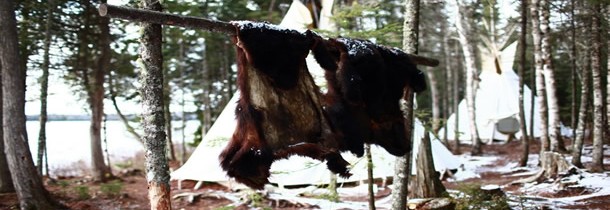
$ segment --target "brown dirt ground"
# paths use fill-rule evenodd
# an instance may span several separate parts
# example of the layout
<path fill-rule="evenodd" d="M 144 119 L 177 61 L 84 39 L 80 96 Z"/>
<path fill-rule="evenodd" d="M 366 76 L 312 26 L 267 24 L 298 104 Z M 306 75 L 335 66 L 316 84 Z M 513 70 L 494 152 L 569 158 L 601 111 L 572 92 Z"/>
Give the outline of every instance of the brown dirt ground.
<path fill-rule="evenodd" d="M 45 179 L 46 187 L 56 199 L 73 209 L 94 210 L 119 209 L 149 209 L 147 186 L 143 171 L 133 170 L 128 172 L 119 173 L 117 180 L 121 183 L 120 193 L 114 194 L 102 189 L 105 184 L 92 182 L 83 177 L 71 177 L 54 180 Z M 443 182 L 448 189 L 456 189 L 461 184 L 477 184 L 481 185 L 494 184 L 505 186 L 502 190 L 515 193 L 520 186 L 507 184 L 513 181 L 525 177 L 513 177 L 493 172 L 481 173 L 481 178 L 470 179 L 459 182 Z M 520 142 L 514 141 L 505 144 L 499 143 L 484 146 L 485 155 L 496 155 L 501 157 L 494 165 L 504 165 L 510 162 L 517 162 L 521 153 Z M 172 205 L 173 209 L 197 210 L 202 209 L 218 209 L 232 203 L 228 200 L 211 196 L 203 196 L 196 199 L 192 204 L 183 199 L 172 199 Z M 604 209 L 610 207 L 610 196 L 600 196 L 563 208 L 570 209 Z M 199 190 L 192 190 L 195 182 L 183 181 L 182 186 L 184 190 L 178 190 L 177 181 L 171 181 L 172 195 L 184 192 L 205 192 L 209 190 L 228 190 L 219 184 L 207 183 Z M 18 209 L 18 203 L 17 196 L 13 193 L 0 194 L 0 209 Z M 561 191 L 553 195 L 545 194 L 546 197 L 563 197 L 590 193 L 586 189 L 576 188 L 569 191 Z M 272 209 L 292 209 L 315 208 L 310 206 L 298 206 L 288 203 L 280 203 L 272 205 L 280 207 Z M 346 197 L 340 199 L 354 201 L 366 201 L 366 196 L 360 197 Z M 381 198 L 391 195 L 389 189 L 379 192 L 376 198 Z M 536 154 L 539 150 L 539 144 L 533 144 L 529 154 Z M 459 149 L 463 152 L 469 152 L 468 145 L 462 145 Z M 249 209 L 245 205 L 235 209 Z M 606 169 L 610 169 L 610 163 L 606 163 Z M 172 168 L 176 168 L 177 164 L 171 163 Z"/>

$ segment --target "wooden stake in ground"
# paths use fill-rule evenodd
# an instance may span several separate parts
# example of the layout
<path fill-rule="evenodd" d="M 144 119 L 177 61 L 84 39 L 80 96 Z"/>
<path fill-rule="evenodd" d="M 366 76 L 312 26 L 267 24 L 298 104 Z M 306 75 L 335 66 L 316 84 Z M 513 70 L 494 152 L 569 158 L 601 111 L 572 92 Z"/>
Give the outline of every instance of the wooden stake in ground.
<path fill-rule="evenodd" d="M 164 127 L 165 123 L 163 108 L 163 77 L 162 64 L 163 60 L 161 51 L 162 37 L 161 25 L 157 24 L 142 23 L 141 28 L 142 33 L 140 38 L 141 48 L 140 56 L 139 60 L 141 89 L 142 103 L 142 118 L 144 130 L 145 158 L 145 163 L 151 209 L 171 209 L 169 177 L 169 168 L 166 156 L 166 136 Z M 162 7 L 158 1 L 152 0 L 143 0 L 141 4 L 143 8 L 160 11 Z"/>

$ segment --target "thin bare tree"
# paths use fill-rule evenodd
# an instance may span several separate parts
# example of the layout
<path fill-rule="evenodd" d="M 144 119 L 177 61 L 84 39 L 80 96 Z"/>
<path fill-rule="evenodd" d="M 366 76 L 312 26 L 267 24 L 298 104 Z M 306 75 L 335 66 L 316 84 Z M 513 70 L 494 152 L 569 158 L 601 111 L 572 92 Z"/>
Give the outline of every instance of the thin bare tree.
<path fill-rule="evenodd" d="M 527 31 L 527 8 L 528 10 L 527 1 L 529 0 L 521 0 L 521 27 L 520 42 L 521 46 L 520 51 L 520 63 L 518 72 L 519 76 L 519 116 L 520 130 L 522 135 L 521 139 L 522 143 L 522 154 L 518 164 L 524 168 L 527 164 L 529 153 L 529 138 L 526 123 L 524 104 L 524 73 L 526 66 L 527 58 L 526 60 L 527 41 L 526 43 Z"/>
<path fill-rule="evenodd" d="M 482 153 L 481 140 L 477 129 L 475 107 L 475 79 L 477 72 L 475 57 L 475 50 L 474 48 L 475 44 L 471 37 L 475 37 L 472 33 L 472 26 L 470 21 L 473 13 L 473 7 L 463 0 L 456 0 L 458 7 L 458 11 L 456 19 L 456 25 L 458 32 L 460 45 L 461 43 L 464 57 L 466 73 L 466 99 L 469 123 L 469 127 L 472 144 L 472 148 L 471 153 L 474 155 L 479 155 Z"/>
<path fill-rule="evenodd" d="M 601 65 L 602 51 L 602 31 L 601 27 L 602 23 L 601 2 L 591 2 L 592 12 L 592 25 L 591 56 L 591 66 L 593 89 L 593 158 L 591 167 L 591 171 L 596 172 L 600 172 L 604 171 L 603 155 L 604 121 L 604 109 L 603 98 Z"/>

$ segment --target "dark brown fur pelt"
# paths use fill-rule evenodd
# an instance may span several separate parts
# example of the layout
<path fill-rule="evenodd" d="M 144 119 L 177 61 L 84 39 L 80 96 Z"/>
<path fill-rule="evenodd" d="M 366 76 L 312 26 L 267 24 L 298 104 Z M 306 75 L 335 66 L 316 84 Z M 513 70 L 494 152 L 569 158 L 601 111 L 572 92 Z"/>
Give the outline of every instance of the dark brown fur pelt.
<path fill-rule="evenodd" d="M 325 72 L 328 89 L 324 99 L 324 109 L 337 133 L 339 146 L 342 151 L 348 150 L 360 157 L 363 153 L 363 143 L 378 144 L 394 155 L 403 155 L 410 150 L 410 144 L 406 139 L 404 128 L 404 119 L 399 106 L 399 101 L 403 94 L 404 88 L 408 86 L 416 91 L 423 91 L 426 87 L 425 79 L 422 72 L 416 68 L 405 53 L 399 50 L 378 45 L 369 41 L 345 38 L 331 39 L 326 40 L 320 37 L 315 37 L 316 42 L 312 50 L 316 59 Z"/>
<path fill-rule="evenodd" d="M 307 156 L 321 161 L 326 160 L 330 170 L 346 178 L 350 175 L 347 168 L 348 163 L 341 157 L 335 137 L 322 109 L 319 91 L 307 69 L 305 59 L 313 43 L 312 34 L 277 28 L 268 24 L 248 22 L 237 22 L 238 34 L 235 38 L 238 64 L 238 87 L 241 94 L 236 108 L 237 126 L 232 138 L 220 156 L 221 166 L 229 176 L 246 185 L 260 190 L 268 181 L 270 167 L 273 161 L 295 155 Z"/>

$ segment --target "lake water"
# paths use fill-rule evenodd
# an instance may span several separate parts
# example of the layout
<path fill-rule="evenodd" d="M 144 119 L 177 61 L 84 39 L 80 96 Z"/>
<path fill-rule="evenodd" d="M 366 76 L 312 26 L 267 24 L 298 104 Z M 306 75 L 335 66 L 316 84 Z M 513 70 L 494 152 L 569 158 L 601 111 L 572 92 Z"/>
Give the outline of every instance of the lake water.
<path fill-rule="evenodd" d="M 47 123 L 47 141 L 48 161 L 50 173 L 53 176 L 61 175 L 66 176 L 82 175 L 88 171 L 90 163 L 90 152 L 89 121 L 52 121 Z M 112 164 L 116 164 L 138 155 L 142 155 L 143 145 L 134 138 L 125 128 L 124 124 L 120 121 L 107 121 L 106 126 L 106 135 L 108 152 L 110 156 L 110 160 Z M 35 163 L 38 144 L 38 135 L 40 126 L 38 121 L 27 121 L 26 125 L 28 134 L 29 144 Z M 193 138 L 193 134 L 197 128 L 199 121 L 186 121 L 185 136 L 185 142 L 191 142 Z M 174 144 L 178 144 L 182 142 L 182 136 L 181 131 L 182 123 L 179 121 L 172 121 L 173 130 L 172 137 Z M 181 148 L 175 148 L 177 153 Z M 102 148 L 106 147 L 102 141 Z M 104 134 L 102 130 L 102 138 L 104 138 Z M 139 130 L 140 135 L 143 132 Z"/>

